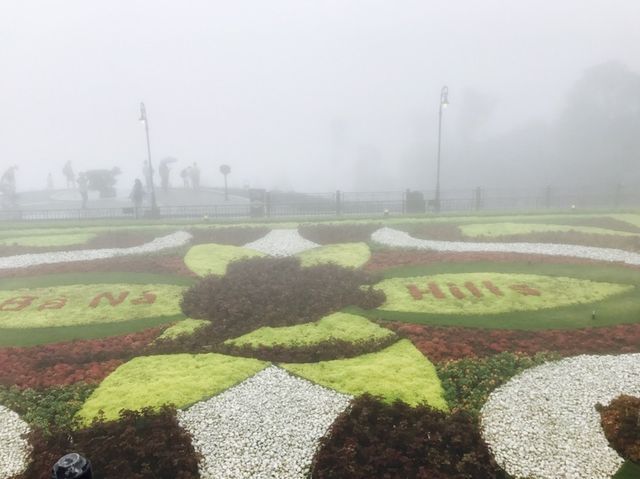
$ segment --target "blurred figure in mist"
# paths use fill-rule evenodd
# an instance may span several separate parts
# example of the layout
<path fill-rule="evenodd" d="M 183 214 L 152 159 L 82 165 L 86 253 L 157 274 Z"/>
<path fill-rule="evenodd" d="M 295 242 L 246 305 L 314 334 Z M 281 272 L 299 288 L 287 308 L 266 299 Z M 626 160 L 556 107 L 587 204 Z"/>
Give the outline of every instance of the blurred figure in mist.
<path fill-rule="evenodd" d="M 183 181 L 183 186 L 184 188 L 188 188 L 190 187 L 190 183 L 191 171 L 190 173 L 191 168 L 187 166 L 187 168 L 182 169 L 180 175 Z"/>
<path fill-rule="evenodd" d="M 47 178 L 47 189 L 48 191 L 52 191 L 54 190 L 54 186 L 53 177 L 51 172 L 49 172 Z"/>
<path fill-rule="evenodd" d="M 85 173 L 81 172 L 78 177 L 77 182 L 79 191 L 81 196 L 82 204 L 81 208 L 85 210 L 87 205 L 88 199 L 88 179 Z"/>
<path fill-rule="evenodd" d="M 192 186 L 194 190 L 198 190 L 200 186 L 200 171 L 198 165 L 194 162 L 192 166 L 190 168 L 190 177 Z"/>
<path fill-rule="evenodd" d="M 3 195 L 3 205 L 15 206 L 17 201 L 16 190 L 16 184 L 15 173 L 18 168 L 16 165 L 10 167 L 5 171 L 0 179 L 0 191 Z"/>
<path fill-rule="evenodd" d="M 167 193 L 169 189 L 170 183 L 170 170 L 169 165 L 178 161 L 176 158 L 168 157 L 163 159 L 160 163 L 159 169 L 159 173 L 161 180 L 161 185 L 164 192 Z"/>
<path fill-rule="evenodd" d="M 75 186 L 75 174 L 71 164 L 71 161 L 67 161 L 64 166 L 62 172 L 66 179 L 67 188 L 72 190 Z"/>
<path fill-rule="evenodd" d="M 152 183 L 153 175 L 154 171 L 149 162 L 150 161 L 145 161 L 143 165 L 143 174 L 145 181 L 146 189 L 151 192 L 152 187 Z"/>
<path fill-rule="evenodd" d="M 135 219 L 139 218 L 140 209 L 142 205 L 145 192 L 142 183 L 140 179 L 136 179 L 132 190 L 129 196 L 133 203 L 134 207 Z"/>

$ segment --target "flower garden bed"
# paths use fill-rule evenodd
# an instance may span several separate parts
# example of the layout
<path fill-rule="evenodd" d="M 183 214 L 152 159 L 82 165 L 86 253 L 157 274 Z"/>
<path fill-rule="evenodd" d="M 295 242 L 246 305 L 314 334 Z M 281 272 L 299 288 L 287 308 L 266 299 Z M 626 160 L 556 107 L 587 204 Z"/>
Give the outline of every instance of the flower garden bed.
<path fill-rule="evenodd" d="M 46 478 L 55 459 L 73 448 L 91 459 L 98 477 L 179 478 L 247 477 L 320 478 L 461 478 L 634 477 L 637 448 L 629 420 L 640 395 L 638 356 L 640 352 L 640 270 L 632 257 L 569 246 L 548 251 L 541 247 L 470 251 L 446 241 L 435 244 L 444 251 L 404 250 L 403 246 L 422 248 L 427 244 L 365 222 L 357 224 L 302 225 L 297 230 L 249 226 L 238 228 L 193 228 L 191 242 L 134 250 L 130 257 L 79 258 L 58 264 L 17 264 L 0 272 L 0 437 L 13 437 L 0 446 L 0 479 Z M 632 216 L 603 222 L 576 219 L 575 227 L 617 229 L 635 235 Z M 70 231 L 72 235 L 95 234 L 113 243 L 139 240 L 158 231 L 128 229 L 124 239 L 91 229 Z M 259 258 L 243 259 L 250 250 Z"/>

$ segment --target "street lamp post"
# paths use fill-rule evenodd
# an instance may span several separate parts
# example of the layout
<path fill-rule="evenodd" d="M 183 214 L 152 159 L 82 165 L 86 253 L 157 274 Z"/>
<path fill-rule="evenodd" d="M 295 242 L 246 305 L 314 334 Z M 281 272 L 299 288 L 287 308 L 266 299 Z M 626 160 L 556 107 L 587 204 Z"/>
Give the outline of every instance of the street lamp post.
<path fill-rule="evenodd" d="M 437 172 L 436 189 L 434 205 L 436 212 L 440 212 L 441 203 L 440 194 L 440 181 L 441 159 L 441 141 L 442 123 L 443 111 L 448 105 L 448 86 L 443 86 L 441 90 L 439 109 L 438 138 L 437 163 Z"/>
<path fill-rule="evenodd" d="M 149 131 L 148 120 L 145 106 L 143 102 L 141 102 L 140 107 L 140 116 L 139 121 L 144 124 L 145 128 L 148 156 L 148 165 L 150 177 L 151 197 L 151 217 L 159 217 L 159 212 L 156 201 L 155 190 L 153 178 L 153 170 L 152 163 L 150 146 Z"/>

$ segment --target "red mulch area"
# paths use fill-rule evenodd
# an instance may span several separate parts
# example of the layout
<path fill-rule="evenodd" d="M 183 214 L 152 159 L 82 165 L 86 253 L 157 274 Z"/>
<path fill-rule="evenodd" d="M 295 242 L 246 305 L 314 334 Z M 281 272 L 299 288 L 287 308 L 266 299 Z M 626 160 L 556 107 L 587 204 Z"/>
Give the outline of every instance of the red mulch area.
<path fill-rule="evenodd" d="M 437 327 L 396 322 L 380 323 L 403 337 L 410 339 L 419 350 L 432 361 L 438 362 L 473 357 L 483 357 L 503 352 L 521 352 L 527 354 L 534 354 L 541 351 L 553 351 L 565 356 L 581 354 L 631 353 L 640 352 L 640 324 L 629 324 L 606 327 L 565 330 L 524 331 L 514 330 L 489 330 L 477 328 L 449 327 Z"/>
<path fill-rule="evenodd" d="M 159 335 L 162 328 L 154 328 L 140 332 L 102 339 L 84 340 L 27 347 L 12 347 L 0 349 L 0 384 L 9 386 L 15 385 L 21 388 L 40 388 L 67 385 L 82 381 L 91 384 L 98 383 L 125 361 L 140 353 L 145 347 Z"/>
<path fill-rule="evenodd" d="M 428 265 L 440 263 L 483 262 L 526 262 L 534 264 L 539 263 L 568 264 L 603 264 L 599 261 L 571 257 L 512 253 L 482 252 L 447 252 L 404 250 L 395 251 L 378 251 L 373 253 L 369 261 L 363 268 L 368 271 L 380 271 L 391 268 L 420 265 Z M 640 267 L 622 263 L 607 263 L 636 269 Z"/>
<path fill-rule="evenodd" d="M 34 266 L 25 268 L 7 269 L 0 270 L 0 278 L 11 278 L 64 273 L 90 273 L 113 272 L 136 272 L 158 274 L 167 274 L 191 277 L 198 277 L 185 265 L 182 256 L 168 255 L 150 255 L 148 256 L 133 256 L 94 260 L 52 264 Z"/>

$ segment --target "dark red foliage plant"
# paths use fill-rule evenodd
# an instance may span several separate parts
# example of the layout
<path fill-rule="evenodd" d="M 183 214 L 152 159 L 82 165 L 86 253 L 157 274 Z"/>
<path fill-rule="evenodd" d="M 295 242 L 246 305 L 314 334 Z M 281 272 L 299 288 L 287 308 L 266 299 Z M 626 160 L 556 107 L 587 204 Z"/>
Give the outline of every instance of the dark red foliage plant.
<path fill-rule="evenodd" d="M 556 352 L 563 356 L 582 354 L 629 353 L 640 351 L 640 324 L 628 324 L 605 327 L 573 329 L 530 331 L 474 328 L 430 326 L 397 322 L 380 322 L 401 336 L 410 339 L 419 350 L 431 360 L 436 362 L 473 357 L 484 357 L 503 352 L 516 352 L 531 355 L 544 351 Z"/>
<path fill-rule="evenodd" d="M 354 400 L 350 408 L 338 418 L 321 442 L 313 464 L 312 478 L 317 479 L 362 479 L 385 478 L 422 479 L 450 479 L 454 478 L 489 479 L 507 478 L 506 474 L 497 466 L 481 436 L 477 420 L 463 412 L 448 414 L 423 405 L 412 407 L 399 401 L 392 404 L 387 404 L 371 396 L 365 395 Z"/>
<path fill-rule="evenodd" d="M 90 384 L 98 383 L 125 361 L 139 354 L 160 332 L 161 328 L 153 328 L 141 332 L 101 339 L 81 340 L 28 347 L 12 347 L 0 349 L 0 385 L 15 385 L 21 388 L 39 388 L 72 384 L 81 381 Z"/>
<path fill-rule="evenodd" d="M 599 411 L 601 418 L 601 424 L 605 434 L 611 446 L 623 457 L 640 464 L 640 398 L 627 395 L 621 395 L 614 399 L 606 406 L 598 404 L 595 408 Z"/>
<path fill-rule="evenodd" d="M 181 303 L 182 312 L 190 318 L 211 320 L 211 326 L 203 327 L 192 336 L 196 341 L 219 342 L 224 339 L 241 335 L 263 326 L 288 326 L 317 320 L 326 315 L 351 305 L 369 309 L 380 306 L 385 300 L 384 293 L 373 289 L 374 277 L 364 272 L 329 264 L 302 268 L 298 258 L 254 258 L 229 264 L 225 277 L 207 276 L 185 291 Z M 369 289 L 360 287 L 369 284 Z"/>
<path fill-rule="evenodd" d="M 189 434 L 177 423 L 175 408 L 165 407 L 157 411 L 145 409 L 140 412 L 122 411 L 118 421 L 96 421 L 89 427 L 76 430 L 60 430 L 47 434 L 37 428 L 31 431 L 28 438 L 32 448 L 32 461 L 25 472 L 14 479 L 50 479 L 52 465 L 61 457 L 71 451 L 76 452 L 91 460 L 94 479 L 199 479 L 198 467 L 199 455 L 194 451 Z"/>

